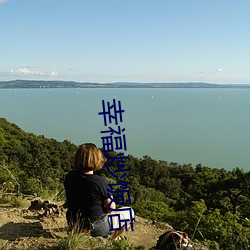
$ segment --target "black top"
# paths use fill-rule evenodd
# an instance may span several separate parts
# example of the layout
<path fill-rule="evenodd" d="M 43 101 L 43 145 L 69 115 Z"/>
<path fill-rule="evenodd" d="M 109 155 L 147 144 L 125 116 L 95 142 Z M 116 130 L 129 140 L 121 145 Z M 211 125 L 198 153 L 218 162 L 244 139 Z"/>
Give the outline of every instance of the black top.
<path fill-rule="evenodd" d="M 95 217 L 99 217 L 107 212 L 107 211 L 104 205 L 104 199 L 108 199 L 107 192 L 108 184 L 105 178 L 97 175 L 92 174 L 88 175 L 75 170 L 68 173 L 64 182 L 65 189 L 68 206 L 68 211 L 75 217 L 76 214 L 80 212 L 83 216 L 91 218 Z"/>

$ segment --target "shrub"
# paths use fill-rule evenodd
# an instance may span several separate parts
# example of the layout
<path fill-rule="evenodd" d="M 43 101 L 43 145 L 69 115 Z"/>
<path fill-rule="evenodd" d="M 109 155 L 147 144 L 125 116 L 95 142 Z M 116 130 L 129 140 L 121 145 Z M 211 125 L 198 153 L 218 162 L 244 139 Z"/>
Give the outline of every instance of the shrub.
<path fill-rule="evenodd" d="M 137 202 L 133 207 L 134 210 L 137 215 L 153 220 L 160 221 L 166 221 L 167 216 L 172 213 L 172 210 L 166 203 L 158 201 L 159 202 L 149 201 L 143 201 L 141 202 Z"/>
<path fill-rule="evenodd" d="M 12 197 L 12 198 L 10 202 L 12 207 L 19 208 L 27 208 L 28 206 L 28 201 L 21 198 L 22 197 L 17 197 L 16 196 Z"/>
<path fill-rule="evenodd" d="M 92 249 L 93 243 L 89 237 L 84 233 L 78 233 L 74 231 L 76 230 L 71 230 L 73 231 L 69 232 L 68 236 L 60 241 L 59 242 L 57 249 L 60 250 L 83 250 Z"/>

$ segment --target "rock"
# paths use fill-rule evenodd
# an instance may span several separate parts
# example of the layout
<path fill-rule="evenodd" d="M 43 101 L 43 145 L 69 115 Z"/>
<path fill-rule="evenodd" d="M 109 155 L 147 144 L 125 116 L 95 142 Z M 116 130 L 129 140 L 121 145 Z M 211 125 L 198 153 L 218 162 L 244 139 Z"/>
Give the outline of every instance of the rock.
<path fill-rule="evenodd" d="M 35 200 L 31 201 L 31 204 L 28 210 L 34 210 L 38 211 L 39 215 L 49 217 L 47 216 L 54 215 L 55 215 L 59 217 L 63 211 L 63 207 L 62 206 L 58 206 L 57 204 L 49 202 L 48 200 L 44 201 L 43 201 L 39 199 L 37 200 Z M 43 213 L 40 212 L 43 211 Z"/>
<path fill-rule="evenodd" d="M 44 202 L 43 204 L 42 200 L 38 199 L 39 200 L 35 200 L 31 201 L 31 204 L 29 208 L 27 209 L 30 210 L 42 210 L 40 209 L 44 208 Z"/>

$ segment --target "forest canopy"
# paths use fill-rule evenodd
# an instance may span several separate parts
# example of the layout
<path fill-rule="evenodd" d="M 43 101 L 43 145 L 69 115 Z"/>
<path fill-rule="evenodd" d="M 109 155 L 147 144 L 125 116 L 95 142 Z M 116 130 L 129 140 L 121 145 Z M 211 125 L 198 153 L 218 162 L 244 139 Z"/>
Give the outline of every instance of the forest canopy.
<path fill-rule="evenodd" d="M 132 205 L 137 215 L 153 220 L 167 222 L 176 229 L 186 231 L 198 241 L 208 245 L 213 249 L 248 249 L 250 242 L 250 172 L 244 172 L 241 168 L 236 168 L 230 171 L 223 169 L 212 168 L 199 164 L 195 166 L 188 164 L 181 165 L 177 163 L 155 160 L 149 156 L 145 156 L 139 159 L 130 154 L 126 162 L 126 168 L 130 169 L 129 174 L 123 180 L 129 182 L 129 192 Z M 64 200 L 63 189 L 63 181 L 66 174 L 72 167 L 72 159 L 76 150 L 77 146 L 66 140 L 62 142 L 39 135 L 25 132 L 15 124 L 8 122 L 5 118 L 0 118 L 0 195 L 5 192 L 12 192 L 19 188 L 21 193 L 43 195 L 44 193 L 57 192 Z M 104 168 L 97 173 L 106 177 L 110 183 L 115 183 L 115 178 Z M 118 169 L 116 165 L 107 160 L 111 170 Z M 120 152 L 110 152 L 107 156 L 114 157 Z"/>

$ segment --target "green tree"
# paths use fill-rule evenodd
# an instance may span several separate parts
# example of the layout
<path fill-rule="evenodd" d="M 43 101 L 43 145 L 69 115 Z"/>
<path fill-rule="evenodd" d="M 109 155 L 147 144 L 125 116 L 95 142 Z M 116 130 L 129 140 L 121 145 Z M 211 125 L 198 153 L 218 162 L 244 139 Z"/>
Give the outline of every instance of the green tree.
<path fill-rule="evenodd" d="M 229 171 L 229 175 L 221 182 L 221 189 L 224 190 L 224 197 L 228 198 L 230 201 L 230 210 L 232 214 L 236 214 L 239 210 L 245 216 L 249 217 L 250 215 L 249 205 L 250 203 L 250 172 L 246 173 L 241 169 L 237 168 L 230 172 Z"/>
<path fill-rule="evenodd" d="M 147 201 L 141 201 L 136 203 L 133 207 L 134 210 L 136 214 L 149 219 L 159 221 L 163 221 L 161 222 L 167 221 L 167 217 L 174 212 L 172 210 L 166 203 L 159 201 L 149 201 L 145 200 Z"/>

